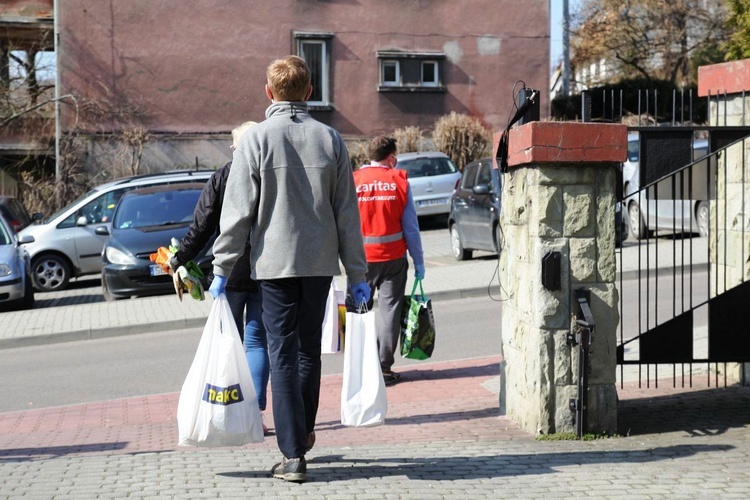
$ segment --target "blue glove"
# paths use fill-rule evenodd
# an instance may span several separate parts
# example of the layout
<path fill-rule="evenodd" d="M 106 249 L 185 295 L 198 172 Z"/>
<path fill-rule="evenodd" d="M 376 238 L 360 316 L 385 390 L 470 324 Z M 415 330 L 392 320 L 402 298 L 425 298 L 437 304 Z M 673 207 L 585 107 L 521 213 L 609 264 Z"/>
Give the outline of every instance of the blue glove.
<path fill-rule="evenodd" d="M 420 280 L 425 278 L 425 269 L 424 264 L 415 264 L 415 278 Z"/>
<path fill-rule="evenodd" d="M 358 307 L 363 304 L 368 304 L 370 299 L 371 293 L 370 288 L 366 282 L 361 282 L 351 286 L 351 290 L 354 301 L 356 306 Z"/>
<path fill-rule="evenodd" d="M 226 287 L 227 279 L 226 277 L 219 275 L 214 275 L 213 280 L 209 288 L 209 292 L 215 300 L 220 294 L 224 293 Z"/>

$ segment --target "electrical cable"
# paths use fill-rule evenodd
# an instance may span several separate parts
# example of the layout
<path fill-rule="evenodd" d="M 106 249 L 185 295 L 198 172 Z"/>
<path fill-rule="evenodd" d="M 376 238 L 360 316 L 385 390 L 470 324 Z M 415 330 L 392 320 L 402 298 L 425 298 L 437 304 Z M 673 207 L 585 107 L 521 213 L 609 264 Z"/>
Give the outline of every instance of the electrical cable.
<path fill-rule="evenodd" d="M 533 105 L 538 92 L 527 88 L 524 81 L 518 80 L 514 85 L 512 91 L 512 106 L 509 110 L 507 124 L 501 136 L 496 154 L 496 161 L 502 174 L 508 173 L 508 166 L 507 162 L 508 150 L 508 137 L 511 127 L 520 120 L 532 105 Z M 498 249 L 497 258 L 497 264 L 488 285 L 487 290 L 488 297 L 495 302 L 503 302 L 509 300 L 501 298 L 497 299 L 492 296 L 491 286 L 496 276 L 501 294 L 504 292 L 500 278 L 500 258 L 505 245 L 505 236 L 501 227 L 498 236 L 502 241 L 497 242 Z M 520 106 L 517 105 L 519 93 L 523 90 L 531 90 L 524 101 Z M 521 90 L 516 90 L 519 84 L 521 85 Z"/>

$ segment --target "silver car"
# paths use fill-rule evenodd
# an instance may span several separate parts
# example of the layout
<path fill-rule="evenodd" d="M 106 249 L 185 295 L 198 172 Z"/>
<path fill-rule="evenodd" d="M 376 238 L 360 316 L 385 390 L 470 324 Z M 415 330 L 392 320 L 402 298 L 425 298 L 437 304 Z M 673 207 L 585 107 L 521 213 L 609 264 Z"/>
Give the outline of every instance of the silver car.
<path fill-rule="evenodd" d="M 623 203 L 627 213 L 628 226 L 632 237 L 639 240 L 645 238 L 651 230 L 673 232 L 677 230 L 695 233 L 701 236 L 707 236 L 709 229 L 709 200 L 679 200 L 665 199 L 665 193 L 672 193 L 671 180 L 658 182 L 658 192 L 662 195 L 658 200 L 650 199 L 640 185 L 640 161 L 639 138 L 638 133 L 629 133 L 628 138 L 628 159 L 623 165 Z M 693 159 L 697 160 L 708 155 L 708 140 L 700 139 L 693 142 Z M 707 160 L 696 164 L 696 168 L 706 168 Z"/>
<path fill-rule="evenodd" d="M 96 227 L 105 227 L 109 230 L 111 226 L 111 219 L 118 201 L 125 192 L 141 187 L 194 182 L 204 182 L 214 173 L 213 169 L 200 171 L 176 171 L 125 178 L 103 184 L 93 189 L 55 214 L 22 230 L 19 235 L 32 237 L 34 241 L 26 245 L 31 259 L 32 277 L 35 288 L 40 291 L 55 291 L 65 289 L 71 278 L 102 272 L 102 249 L 107 236 L 96 233 Z"/>
<path fill-rule="evenodd" d="M 440 152 L 420 152 L 398 154 L 396 168 L 408 171 L 408 179 L 416 207 L 417 216 L 441 215 L 449 213 L 451 208 L 451 197 L 461 181 L 461 173 L 448 156 Z"/>
<path fill-rule="evenodd" d="M 2 311 L 7 308 L 24 309 L 31 309 L 34 304 L 34 292 L 30 272 L 29 256 L 23 245 L 34 241 L 30 236 L 18 236 L 13 229 L 11 224 L 0 214 L 0 307 Z"/>

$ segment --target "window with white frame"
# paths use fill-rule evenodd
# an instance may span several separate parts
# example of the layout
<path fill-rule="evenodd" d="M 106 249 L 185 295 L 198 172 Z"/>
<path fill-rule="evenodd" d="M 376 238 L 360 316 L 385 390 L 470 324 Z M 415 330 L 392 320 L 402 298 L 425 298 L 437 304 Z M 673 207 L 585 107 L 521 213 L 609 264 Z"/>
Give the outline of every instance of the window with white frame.
<path fill-rule="evenodd" d="M 329 46 L 332 35 L 327 34 L 295 33 L 298 55 L 306 61 L 311 73 L 311 83 L 313 90 L 311 97 L 308 101 L 308 105 L 313 106 L 330 106 L 331 101 L 329 84 L 330 80 Z"/>
<path fill-rule="evenodd" d="M 434 87 L 438 86 L 439 82 L 438 73 L 438 65 L 437 61 L 426 60 L 422 61 L 421 68 L 421 85 L 429 87 Z"/>
<path fill-rule="evenodd" d="M 412 52 L 393 49 L 378 51 L 377 55 L 380 68 L 380 76 L 377 89 L 382 92 L 446 92 L 442 77 L 443 69 L 446 59 L 445 53 L 433 52 Z"/>
<path fill-rule="evenodd" d="M 381 81 L 383 86 L 396 86 L 400 85 L 400 65 L 398 60 L 382 60 L 381 65 Z"/>

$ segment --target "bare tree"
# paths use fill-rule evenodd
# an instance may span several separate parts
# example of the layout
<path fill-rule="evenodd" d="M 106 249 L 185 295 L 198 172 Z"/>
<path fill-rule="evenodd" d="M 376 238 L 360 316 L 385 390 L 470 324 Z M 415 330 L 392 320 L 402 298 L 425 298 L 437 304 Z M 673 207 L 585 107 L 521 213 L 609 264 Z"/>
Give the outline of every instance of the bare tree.
<path fill-rule="evenodd" d="M 643 77 L 648 80 L 656 79 L 669 81 L 676 85 L 688 86 L 693 83 L 692 56 L 707 46 L 717 46 L 727 38 L 727 29 L 725 25 L 726 11 L 721 2 L 705 0 L 587 0 L 575 16 L 571 39 L 576 64 L 580 66 L 603 61 L 608 69 L 607 76 L 595 84 L 607 83 L 627 78 Z"/>
<path fill-rule="evenodd" d="M 102 82 L 98 86 L 103 92 L 96 98 L 84 98 L 70 94 L 56 98 L 70 105 L 73 111 L 72 120 L 61 133 L 59 158 L 54 158 L 55 125 L 54 66 L 52 57 L 39 57 L 48 45 L 44 39 L 32 44 L 16 45 L 10 42 L 0 48 L 0 137 L 25 144 L 29 152 L 26 156 L 15 156 L 4 163 L 5 170 L 19 181 L 20 195 L 31 212 L 51 213 L 66 205 L 92 186 L 111 178 L 141 173 L 144 146 L 152 138 L 141 122 L 146 114 L 141 103 L 125 99 Z M 86 161 L 98 167 L 87 172 Z M 109 124 L 109 130 L 100 130 L 101 123 Z M 98 147 L 93 147 L 93 136 L 98 142 Z"/>

